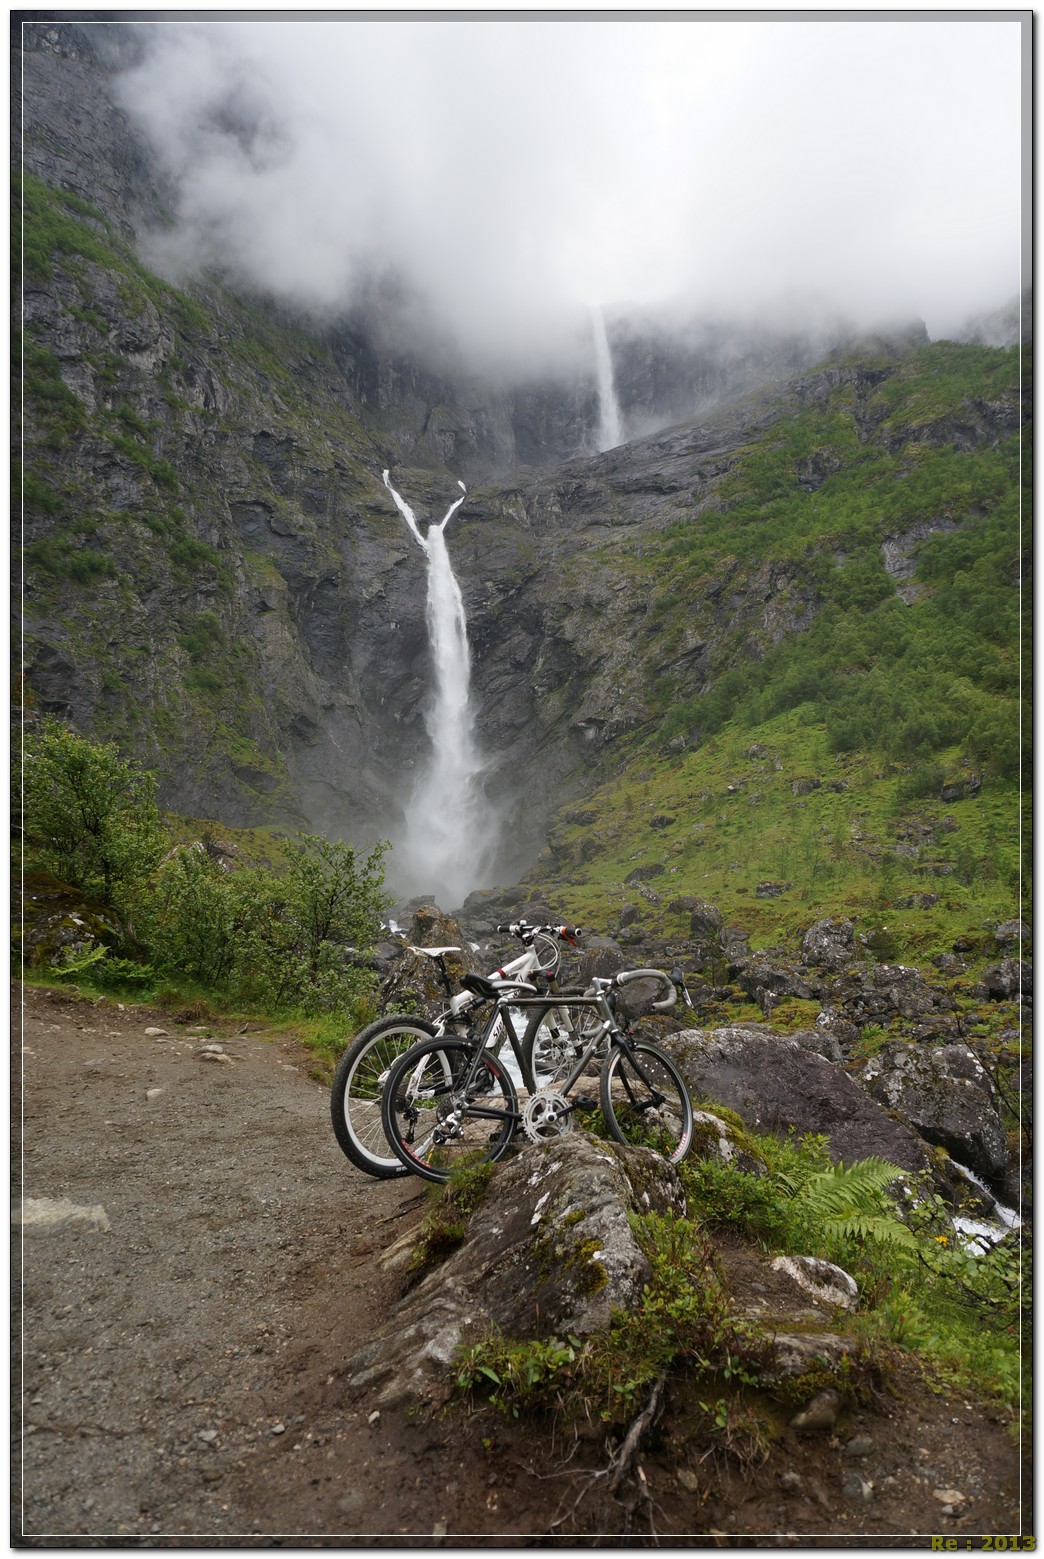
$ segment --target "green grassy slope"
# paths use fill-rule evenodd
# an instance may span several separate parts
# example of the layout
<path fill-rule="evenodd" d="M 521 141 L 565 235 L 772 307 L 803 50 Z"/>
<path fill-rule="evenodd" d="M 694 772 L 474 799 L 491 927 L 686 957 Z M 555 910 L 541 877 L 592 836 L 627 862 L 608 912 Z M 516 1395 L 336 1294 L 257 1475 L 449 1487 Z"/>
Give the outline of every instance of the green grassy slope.
<path fill-rule="evenodd" d="M 530 881 L 572 915 L 610 928 L 623 902 L 637 902 L 648 930 L 679 933 L 687 916 L 668 905 L 685 895 L 712 899 L 759 944 L 783 938 L 823 913 L 856 913 L 888 930 L 889 946 L 922 955 L 951 946 L 954 936 L 1016 914 L 1029 891 L 1029 838 L 1019 823 L 1029 744 L 1029 434 L 1018 430 L 1020 368 L 1028 375 L 1028 354 L 937 342 L 888 364 L 862 364 L 856 385 L 845 378 L 812 405 L 795 405 L 747 447 L 712 491 L 694 493 L 692 518 L 611 549 L 612 559 L 651 600 L 643 651 L 652 666 L 670 664 L 680 645 L 704 638 L 714 647 L 711 674 L 696 692 L 673 672 L 652 682 L 653 720 L 619 746 L 619 773 L 578 809 L 564 813 Z M 788 631 L 751 638 L 749 618 L 730 623 L 728 592 L 757 568 L 786 575 L 796 606 Z"/>

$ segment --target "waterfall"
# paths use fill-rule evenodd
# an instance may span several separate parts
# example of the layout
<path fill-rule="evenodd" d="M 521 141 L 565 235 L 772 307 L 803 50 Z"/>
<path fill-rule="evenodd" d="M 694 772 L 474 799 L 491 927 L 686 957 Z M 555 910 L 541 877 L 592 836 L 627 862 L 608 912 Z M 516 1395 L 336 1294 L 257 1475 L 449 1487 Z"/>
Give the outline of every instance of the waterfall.
<path fill-rule="evenodd" d="M 611 355 L 601 307 L 593 306 L 591 310 L 599 400 L 600 420 L 598 435 L 598 450 L 604 452 L 623 443 L 622 422 L 615 390 Z"/>
<path fill-rule="evenodd" d="M 431 744 L 431 757 L 405 808 L 405 827 L 401 839 L 393 841 L 395 877 L 403 877 L 407 891 L 434 893 L 445 908 L 458 906 L 469 890 L 479 885 L 493 852 L 494 820 L 479 783 L 484 765 L 476 749 L 470 694 L 470 660 L 464 604 L 446 547 L 445 526 L 464 500 L 466 488 L 450 506 L 440 523 L 431 523 L 424 534 L 411 508 L 391 484 L 389 471 L 384 470 L 383 481 L 427 559 L 427 593 L 426 618 L 435 679 L 434 697 L 424 719 Z"/>

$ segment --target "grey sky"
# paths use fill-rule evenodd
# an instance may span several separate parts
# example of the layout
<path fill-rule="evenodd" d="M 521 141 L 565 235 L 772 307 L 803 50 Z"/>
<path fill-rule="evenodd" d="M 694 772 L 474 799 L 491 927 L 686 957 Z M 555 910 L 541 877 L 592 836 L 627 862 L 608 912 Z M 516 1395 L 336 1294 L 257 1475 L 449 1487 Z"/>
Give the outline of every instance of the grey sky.
<path fill-rule="evenodd" d="M 1021 28 L 1010 12 L 967 21 L 943 13 L 916 22 L 888 12 L 872 19 L 687 19 L 442 16 L 271 20 L 244 11 L 236 22 L 177 21 L 147 26 L 148 60 L 122 82 L 125 103 L 179 181 L 179 226 L 165 247 L 165 264 L 222 261 L 257 283 L 313 307 L 338 308 L 370 269 L 392 262 L 471 348 L 511 352 L 552 338 L 579 301 L 648 302 L 681 296 L 700 311 L 778 308 L 811 295 L 864 319 L 919 317 L 939 335 L 973 312 L 1007 302 L 1019 289 L 1022 171 Z"/>

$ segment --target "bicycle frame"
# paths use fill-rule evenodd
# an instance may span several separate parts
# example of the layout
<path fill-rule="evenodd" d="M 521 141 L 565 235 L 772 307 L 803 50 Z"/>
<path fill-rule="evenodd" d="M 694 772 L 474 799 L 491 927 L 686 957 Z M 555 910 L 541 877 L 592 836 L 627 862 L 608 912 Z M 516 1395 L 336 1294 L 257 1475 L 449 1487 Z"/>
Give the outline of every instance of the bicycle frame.
<path fill-rule="evenodd" d="M 613 982 L 596 980 L 597 990 L 591 994 L 571 996 L 561 1005 L 568 1008 L 585 1007 L 597 1011 L 603 1020 L 588 1038 L 567 1079 L 552 1091 L 566 1097 L 579 1079 L 604 1037 L 608 1034 L 611 1047 L 623 1052 L 642 1081 L 656 1094 L 657 1090 L 633 1051 L 609 1003 L 607 994 Z M 535 994 L 531 996 L 502 997 L 496 1001 L 479 1035 L 468 1035 L 475 1041 L 475 1052 L 461 1077 L 449 1080 L 445 1092 L 465 1094 L 477 1077 L 485 1055 L 492 1049 L 499 1019 L 507 1035 L 518 1066 L 522 1070 L 521 1048 L 507 1007 L 538 1008 L 548 1011 L 556 1010 L 559 1003 L 549 1003 L 548 999 Z M 476 1118 L 521 1121 L 520 1111 L 496 1110 L 480 1107 L 473 1101 L 469 1101 L 469 1113 Z M 417 1087 L 418 1075 L 416 1071 L 407 1084 L 407 1097 Z"/>
<path fill-rule="evenodd" d="M 570 997 L 564 1005 L 570 1009 L 581 1007 L 591 1008 L 600 1014 L 603 1022 L 591 1033 L 573 1067 L 564 1081 L 558 1082 L 552 1092 L 567 1097 L 595 1054 L 603 1038 L 608 1034 L 610 1051 L 617 1048 L 624 1053 L 639 1077 L 655 1094 L 657 1091 L 628 1042 L 627 1034 L 610 1006 L 607 995 L 613 981 L 602 982 L 596 979 L 595 984 L 601 987 L 594 994 Z M 531 1006 L 538 1004 L 530 1001 Z"/>

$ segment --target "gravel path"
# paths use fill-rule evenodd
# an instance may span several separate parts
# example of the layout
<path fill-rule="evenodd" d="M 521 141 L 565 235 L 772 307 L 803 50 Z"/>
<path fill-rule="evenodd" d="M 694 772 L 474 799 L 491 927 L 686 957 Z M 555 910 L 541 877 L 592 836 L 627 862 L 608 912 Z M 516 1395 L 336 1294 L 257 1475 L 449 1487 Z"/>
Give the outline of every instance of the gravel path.
<path fill-rule="evenodd" d="M 88 1537 L 255 1533 L 257 1510 L 242 1505 L 250 1467 L 300 1427 L 294 1392 L 301 1378 L 302 1320 L 320 1286 L 340 1319 L 331 1358 L 339 1358 L 364 1336 L 382 1301 L 379 1277 L 367 1261 L 366 1231 L 422 1205 L 417 1181 L 374 1182 L 352 1170 L 335 1145 L 328 1117 L 328 1090 L 307 1075 L 307 1059 L 292 1042 L 250 1035 L 187 1030 L 161 1015 L 27 988 L 23 1016 L 15 1010 L 13 1033 L 22 1025 L 24 1210 L 13 1259 L 21 1263 L 24 1304 L 12 1358 L 23 1357 L 22 1457 L 15 1469 L 15 1504 L 22 1489 L 22 1533 L 31 1542 Z"/>

